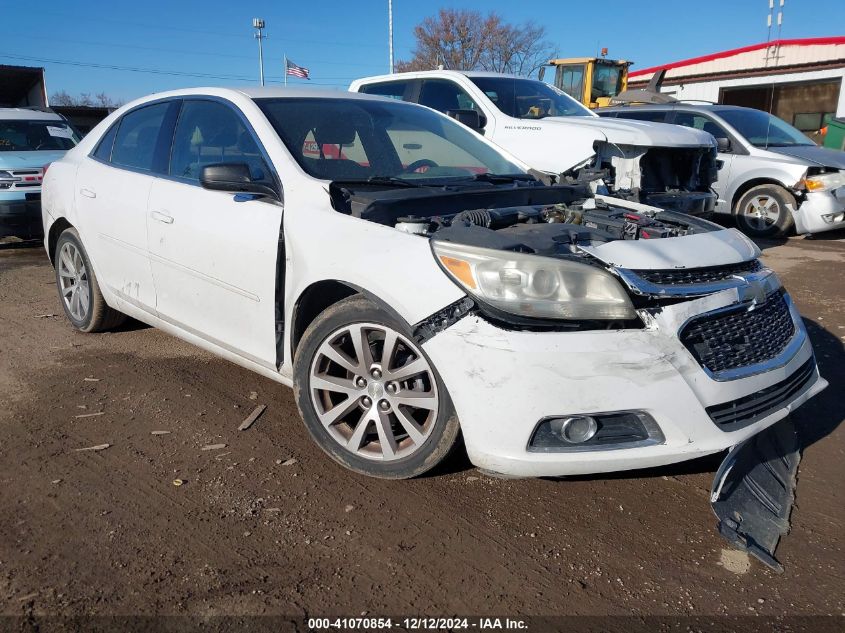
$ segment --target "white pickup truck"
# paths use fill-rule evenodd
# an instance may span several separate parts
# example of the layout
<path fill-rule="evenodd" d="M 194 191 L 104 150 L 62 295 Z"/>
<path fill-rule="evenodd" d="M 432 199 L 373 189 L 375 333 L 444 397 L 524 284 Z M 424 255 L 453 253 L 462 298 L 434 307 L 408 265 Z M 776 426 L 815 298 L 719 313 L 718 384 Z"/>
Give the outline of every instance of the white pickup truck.
<path fill-rule="evenodd" d="M 711 135 L 700 131 L 659 123 L 601 118 L 561 91 L 540 81 L 497 73 L 436 70 L 369 77 L 353 81 L 349 90 L 417 103 L 445 113 L 477 131 L 538 171 L 556 175 L 563 181 L 591 181 L 597 183 L 599 192 L 659 207 L 705 216 L 713 213 L 716 198 L 710 187 L 717 177 L 715 141 Z"/>

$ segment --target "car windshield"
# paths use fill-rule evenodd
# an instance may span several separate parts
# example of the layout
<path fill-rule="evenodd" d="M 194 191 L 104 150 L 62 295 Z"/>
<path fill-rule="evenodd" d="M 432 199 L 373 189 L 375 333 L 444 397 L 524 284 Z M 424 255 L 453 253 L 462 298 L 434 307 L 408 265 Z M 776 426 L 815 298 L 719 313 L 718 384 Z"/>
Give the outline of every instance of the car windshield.
<path fill-rule="evenodd" d="M 525 175 L 525 171 L 484 142 L 477 134 L 460 124 L 426 108 L 403 103 L 393 103 L 376 100 L 332 98 L 263 98 L 256 101 L 296 161 L 312 177 L 329 180 L 363 180 L 378 179 L 404 182 L 447 179 L 470 179 L 485 174 Z"/>
<path fill-rule="evenodd" d="M 536 119 L 552 116 L 593 116 L 590 110 L 562 91 L 541 81 L 506 77 L 470 77 L 471 81 L 482 90 L 498 109 L 508 116 L 523 119 Z"/>
<path fill-rule="evenodd" d="M 68 150 L 74 147 L 80 140 L 75 130 L 66 123 L 61 121 L 46 120 L 0 120 L 0 151 L 57 151 Z"/>
<path fill-rule="evenodd" d="M 752 145 L 763 148 L 772 147 L 807 146 L 815 145 L 812 141 L 798 130 L 781 119 L 763 111 L 752 109 L 718 109 L 714 111 L 738 131 Z"/>

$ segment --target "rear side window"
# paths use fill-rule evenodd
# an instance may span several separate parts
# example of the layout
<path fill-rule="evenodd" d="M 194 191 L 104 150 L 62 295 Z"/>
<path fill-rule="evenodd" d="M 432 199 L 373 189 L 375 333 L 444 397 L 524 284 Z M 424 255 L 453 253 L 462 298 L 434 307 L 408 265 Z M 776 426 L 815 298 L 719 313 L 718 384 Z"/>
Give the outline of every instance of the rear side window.
<path fill-rule="evenodd" d="M 618 112 L 617 117 L 622 118 L 636 120 L 656 122 L 664 122 L 666 118 L 666 112 L 662 111 L 655 111 L 624 111 Z"/>
<path fill-rule="evenodd" d="M 257 143 L 251 132 L 232 108 L 216 101 L 195 100 L 184 102 L 174 134 L 169 170 L 169 175 L 198 182 L 203 166 L 221 163 L 243 163 L 247 165 L 254 180 L 270 180 L 269 172 Z"/>
<path fill-rule="evenodd" d="M 111 162 L 116 165 L 150 171 L 153 169 L 156 147 L 160 130 L 170 103 L 159 103 L 134 110 L 123 117 L 116 135 L 111 157 Z"/>
<path fill-rule="evenodd" d="M 399 100 L 403 100 L 404 95 L 409 83 L 408 81 L 397 81 L 393 82 L 388 82 L 365 85 L 361 87 L 359 91 L 363 93 L 387 97 Z"/>
<path fill-rule="evenodd" d="M 111 158 L 111 154 L 118 128 L 118 124 L 114 124 L 101 139 L 93 155 L 96 158 L 105 162 L 109 162 Z"/>
<path fill-rule="evenodd" d="M 450 81 L 434 79 L 436 80 L 427 80 L 423 83 L 418 102 L 421 104 L 444 113 L 450 110 L 478 110 L 473 100 L 460 86 Z"/>

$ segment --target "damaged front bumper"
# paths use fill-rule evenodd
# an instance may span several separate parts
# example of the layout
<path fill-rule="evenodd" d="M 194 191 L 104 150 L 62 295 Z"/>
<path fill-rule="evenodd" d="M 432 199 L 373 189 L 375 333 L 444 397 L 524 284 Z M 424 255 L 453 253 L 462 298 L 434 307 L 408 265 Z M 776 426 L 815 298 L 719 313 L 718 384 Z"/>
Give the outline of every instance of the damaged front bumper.
<path fill-rule="evenodd" d="M 802 234 L 825 232 L 845 227 L 845 186 L 830 191 L 806 192 L 804 201 L 795 209 L 791 209 L 797 233 Z"/>
<path fill-rule="evenodd" d="M 786 356 L 754 368 L 753 372 L 719 376 L 705 370 L 680 341 L 679 332 L 692 316 L 715 313 L 740 302 L 739 290 L 731 289 L 664 308 L 641 329 L 559 332 L 504 329 L 477 315 L 468 315 L 423 344 L 446 384 L 459 417 L 469 457 L 475 465 L 486 470 L 514 476 L 562 476 L 627 470 L 668 464 L 722 451 L 769 427 L 823 389 L 828 383 L 819 376 L 805 328 L 789 301 L 794 330 Z M 539 451 L 530 445 L 540 422 L 555 417 L 616 415 L 621 411 L 653 422 L 659 432 L 648 431 L 650 441 L 636 440 L 628 444 Z"/>

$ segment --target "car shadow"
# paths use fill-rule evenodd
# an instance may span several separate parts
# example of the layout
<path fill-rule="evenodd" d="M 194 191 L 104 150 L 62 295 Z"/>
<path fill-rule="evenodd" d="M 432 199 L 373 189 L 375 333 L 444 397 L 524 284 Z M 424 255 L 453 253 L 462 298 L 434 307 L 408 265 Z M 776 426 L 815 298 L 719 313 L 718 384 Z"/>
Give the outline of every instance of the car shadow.
<path fill-rule="evenodd" d="M 20 240 L 8 241 L 4 238 L 3 240 L 0 240 L 0 250 L 10 250 L 31 249 L 40 247 L 43 248 L 43 243 L 40 239 L 26 240 Z"/>
<path fill-rule="evenodd" d="M 800 239 L 817 242 L 833 242 L 845 239 L 845 228 L 819 233 L 802 235 L 797 237 L 793 231 L 788 236 L 767 238 L 759 238 L 749 237 L 762 251 L 786 244 L 790 241 L 790 237 L 794 241 Z M 717 214 L 712 221 L 726 228 L 736 228 L 739 230 L 733 217 L 722 214 Z"/>
<path fill-rule="evenodd" d="M 845 402 L 837 386 L 845 382 L 845 345 L 841 339 L 813 320 L 803 319 L 813 345 L 820 374 L 829 382 L 830 386 L 797 410 L 793 416 L 801 444 L 802 450 L 831 434 L 845 419 Z"/>
<path fill-rule="evenodd" d="M 131 317 L 127 317 L 123 324 L 109 331 L 115 334 L 139 331 L 152 328 L 151 326 L 135 319 Z"/>

